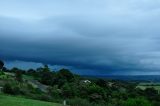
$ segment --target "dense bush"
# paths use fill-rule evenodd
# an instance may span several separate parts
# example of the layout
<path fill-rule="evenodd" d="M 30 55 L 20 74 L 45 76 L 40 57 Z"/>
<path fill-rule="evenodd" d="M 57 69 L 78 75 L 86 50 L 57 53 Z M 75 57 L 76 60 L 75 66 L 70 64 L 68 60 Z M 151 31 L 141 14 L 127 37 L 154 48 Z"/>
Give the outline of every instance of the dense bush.
<path fill-rule="evenodd" d="M 5 75 L 3 71 L 0 71 L 0 75 Z"/>
<path fill-rule="evenodd" d="M 62 88 L 62 97 L 67 98 L 75 97 L 73 96 L 75 95 L 71 86 L 67 83 L 63 85 Z"/>
<path fill-rule="evenodd" d="M 15 73 L 15 77 L 18 82 L 22 82 L 23 80 L 22 76 L 22 72 L 19 70 L 18 69 Z"/>
<path fill-rule="evenodd" d="M 53 86 L 55 87 L 49 87 L 48 90 L 48 94 L 52 96 L 54 99 L 58 99 L 62 97 L 60 97 L 61 93 L 61 92 L 58 88 L 58 86 Z"/>
<path fill-rule="evenodd" d="M 7 94 L 14 94 L 14 92 L 11 86 L 11 84 L 7 83 L 3 86 L 3 92 Z"/>
<path fill-rule="evenodd" d="M 3 87 L 3 92 L 7 94 L 9 94 L 16 95 L 21 94 L 21 90 L 19 86 L 17 85 L 12 84 L 14 83 L 6 83 Z"/>
<path fill-rule="evenodd" d="M 128 99 L 128 100 L 124 102 L 122 106 L 152 106 L 152 104 L 147 100 L 143 98 L 135 98 L 133 99 Z"/>
<path fill-rule="evenodd" d="M 67 100 L 69 105 L 72 106 L 94 106 L 92 104 L 87 101 L 89 100 L 79 98 L 75 98 L 73 99 Z"/>
<path fill-rule="evenodd" d="M 3 68 L 4 64 L 4 62 L 0 60 L 0 70 Z"/>

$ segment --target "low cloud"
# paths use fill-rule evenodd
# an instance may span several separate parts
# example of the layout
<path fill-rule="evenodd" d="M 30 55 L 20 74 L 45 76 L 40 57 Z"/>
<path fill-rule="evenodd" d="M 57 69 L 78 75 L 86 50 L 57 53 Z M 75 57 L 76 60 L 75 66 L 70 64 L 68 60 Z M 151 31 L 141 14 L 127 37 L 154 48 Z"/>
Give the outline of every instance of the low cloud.
<path fill-rule="evenodd" d="M 61 2 L 57 2 L 49 0 L 44 2 L 40 0 L 31 1 L 21 1 L 17 0 L 13 3 L 9 2 L 6 0 L 0 6 L 0 10 L 5 10 L 0 12 L 0 57 L 6 61 L 16 61 L 14 60 L 29 62 L 42 63 L 46 64 L 70 67 L 78 73 L 84 74 L 88 73 L 93 74 L 155 74 L 159 73 L 160 66 L 158 63 L 160 59 L 160 54 L 159 56 L 160 49 L 158 45 L 160 40 L 159 39 L 160 15 L 158 14 L 160 10 L 159 6 L 160 2 L 147 0 L 145 1 L 131 0 L 131 1 L 105 0 L 100 1 L 92 0 L 73 1 L 67 2 L 63 1 Z M 39 5 L 35 5 L 38 1 Z M 22 8 L 23 6 L 27 8 Z"/>

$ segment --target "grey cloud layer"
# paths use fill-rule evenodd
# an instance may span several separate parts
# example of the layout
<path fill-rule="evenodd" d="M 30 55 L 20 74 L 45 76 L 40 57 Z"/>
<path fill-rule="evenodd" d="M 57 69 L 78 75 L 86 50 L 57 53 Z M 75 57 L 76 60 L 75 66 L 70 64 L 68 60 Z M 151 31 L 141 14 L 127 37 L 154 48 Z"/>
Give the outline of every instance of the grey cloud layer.
<path fill-rule="evenodd" d="M 92 0 L 73 1 L 67 2 L 65 1 L 57 2 L 49 0 L 45 2 L 41 0 L 29 1 L 22 1 L 16 0 L 11 4 L 8 0 L 1 2 L 0 0 L 0 10 L 5 10 L 0 12 L 0 46 L 0 57 L 10 60 L 16 60 L 40 62 L 52 64 L 71 66 L 79 71 L 86 70 L 91 73 L 89 70 L 93 70 L 93 73 L 108 74 L 149 74 L 160 73 L 159 68 L 160 55 L 159 40 L 160 14 L 159 1 L 143 0 L 144 1 L 132 0 L 129 1 L 125 0 L 120 1 L 116 0 L 104 0 L 100 1 Z M 10 6 L 10 8 L 6 7 Z"/>

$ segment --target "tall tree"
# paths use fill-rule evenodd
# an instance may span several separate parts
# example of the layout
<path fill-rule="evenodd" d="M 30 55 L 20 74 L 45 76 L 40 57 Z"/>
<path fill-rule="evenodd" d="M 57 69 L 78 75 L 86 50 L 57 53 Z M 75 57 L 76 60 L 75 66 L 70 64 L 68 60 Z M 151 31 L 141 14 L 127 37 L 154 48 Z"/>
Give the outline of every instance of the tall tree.
<path fill-rule="evenodd" d="M 73 80 L 74 76 L 68 69 L 62 69 L 58 72 L 58 76 L 59 78 L 67 80 L 69 82 Z"/>
<path fill-rule="evenodd" d="M 53 85 L 55 77 L 54 76 L 54 71 L 51 71 L 48 66 L 49 65 L 44 65 L 44 66 L 39 72 L 41 79 L 40 77 L 40 82 L 47 85 Z"/>
<path fill-rule="evenodd" d="M 4 65 L 3 61 L 0 60 L 0 71 L 2 69 Z"/>
<path fill-rule="evenodd" d="M 22 82 L 23 81 L 22 76 L 22 72 L 19 70 L 17 70 L 15 74 L 16 79 L 18 82 Z"/>

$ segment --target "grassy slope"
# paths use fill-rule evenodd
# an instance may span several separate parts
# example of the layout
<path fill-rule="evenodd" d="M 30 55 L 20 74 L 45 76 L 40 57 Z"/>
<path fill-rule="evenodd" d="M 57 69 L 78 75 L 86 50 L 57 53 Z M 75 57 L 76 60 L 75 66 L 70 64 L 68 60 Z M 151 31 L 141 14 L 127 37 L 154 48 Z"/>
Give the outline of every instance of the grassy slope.
<path fill-rule="evenodd" d="M 18 97 L 16 97 L 8 96 L 0 95 L 0 106 L 62 106 L 62 105 L 54 103 L 40 101 L 36 100 L 26 99 Z"/>
<path fill-rule="evenodd" d="M 160 91 L 160 83 L 141 83 L 136 87 L 141 89 L 144 90 L 147 88 L 153 88 L 159 91 Z"/>

